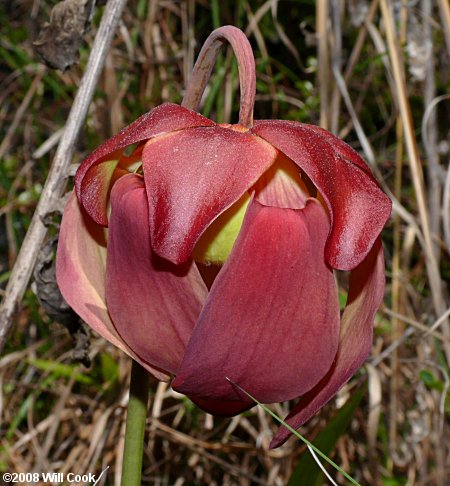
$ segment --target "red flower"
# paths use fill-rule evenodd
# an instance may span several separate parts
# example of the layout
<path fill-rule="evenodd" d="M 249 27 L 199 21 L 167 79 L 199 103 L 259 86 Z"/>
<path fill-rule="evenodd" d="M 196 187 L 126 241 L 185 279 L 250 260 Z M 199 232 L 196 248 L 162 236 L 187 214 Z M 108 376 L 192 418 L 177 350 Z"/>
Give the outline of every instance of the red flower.
<path fill-rule="evenodd" d="M 254 89 L 254 65 L 249 60 L 249 45 L 241 32 L 231 26 L 216 30 L 202 49 L 184 105 L 196 107 L 223 38 L 230 41 L 238 55 L 242 89 L 239 125 L 219 125 L 182 105 L 164 104 L 147 113 L 95 150 L 80 166 L 75 179 L 75 190 L 64 211 L 57 258 L 57 279 L 65 299 L 92 328 L 138 361 L 158 379 L 167 380 L 174 374 L 173 387 L 212 414 L 234 415 L 254 405 L 225 378 L 229 378 L 265 404 L 303 397 L 288 417 L 288 423 L 297 428 L 326 403 L 363 363 L 370 351 L 374 316 L 384 294 L 384 262 L 379 235 L 390 213 L 391 204 L 358 154 L 338 138 L 318 127 L 290 121 L 252 121 Z M 347 305 L 341 319 L 333 269 L 351 271 Z M 214 260 L 209 251 L 209 241 L 221 238 L 232 250 Z M 205 282 L 209 261 L 224 263 L 209 290 Z M 280 445 L 290 433 L 282 427 L 271 445 Z M 238 236 L 233 241 L 246 205 L 248 205 Z M 130 156 L 125 154 L 126 147 L 137 144 Z"/>

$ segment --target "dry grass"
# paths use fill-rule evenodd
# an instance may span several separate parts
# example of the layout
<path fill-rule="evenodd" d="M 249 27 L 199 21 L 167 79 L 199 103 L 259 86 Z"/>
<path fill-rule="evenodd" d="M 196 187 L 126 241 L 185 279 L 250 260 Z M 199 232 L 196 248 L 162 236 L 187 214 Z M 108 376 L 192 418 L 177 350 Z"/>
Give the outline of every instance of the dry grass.
<path fill-rule="evenodd" d="M 327 406 L 301 430 L 306 437 L 313 438 L 357 388 L 367 381 L 367 391 L 346 434 L 340 437 L 332 457 L 362 484 L 405 485 L 444 485 L 450 483 L 449 371 L 450 349 L 449 311 L 450 257 L 449 75 L 450 57 L 450 14 L 446 1 L 393 2 L 389 0 L 316 2 L 236 1 L 129 1 L 115 36 L 74 157 L 75 164 L 104 139 L 152 107 L 166 101 L 179 102 L 199 47 L 214 26 L 231 22 L 246 31 L 256 51 L 258 90 L 255 118 L 276 117 L 319 123 L 341 136 L 365 156 L 386 192 L 394 199 L 393 217 L 383 235 L 388 269 L 385 304 L 377 316 L 373 353 L 365 369 Z M 28 291 L 0 361 L 0 470 L 20 472 L 99 472 L 109 467 L 102 484 L 119 485 L 129 360 L 102 340 L 91 335 L 89 353 L 92 363 L 90 370 L 72 361 L 73 342 L 66 331 L 52 323 L 39 307 L 32 292 Z M 0 293 L 4 289 L 42 189 L 76 91 L 98 26 L 98 13 L 86 39 L 79 64 L 63 74 L 43 67 L 30 46 L 38 20 L 49 16 L 50 6 L 37 1 L 0 2 L 0 147 Z M 305 448 L 293 438 L 276 451 L 267 449 L 276 425 L 258 408 L 233 419 L 219 419 L 206 415 L 164 384 L 153 384 L 146 438 L 143 484 L 177 485 L 285 485 Z M 203 113 L 223 123 L 237 118 L 238 75 L 229 53 L 220 59 L 203 104 Z M 281 416 L 287 415 L 288 403 L 272 407 Z M 332 472 L 339 485 L 345 480 Z"/>

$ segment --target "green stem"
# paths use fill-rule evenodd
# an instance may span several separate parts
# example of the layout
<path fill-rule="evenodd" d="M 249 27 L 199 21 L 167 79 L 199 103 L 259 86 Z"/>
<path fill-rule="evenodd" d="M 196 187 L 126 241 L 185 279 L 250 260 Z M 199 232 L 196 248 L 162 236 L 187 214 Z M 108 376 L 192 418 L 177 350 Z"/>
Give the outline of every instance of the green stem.
<path fill-rule="evenodd" d="M 145 427 L 147 412 L 150 381 L 150 376 L 146 370 L 133 360 L 131 372 L 130 391 L 127 413 L 125 439 L 121 483 L 122 486 L 141 486 L 141 480 L 143 456 L 144 438 Z"/>

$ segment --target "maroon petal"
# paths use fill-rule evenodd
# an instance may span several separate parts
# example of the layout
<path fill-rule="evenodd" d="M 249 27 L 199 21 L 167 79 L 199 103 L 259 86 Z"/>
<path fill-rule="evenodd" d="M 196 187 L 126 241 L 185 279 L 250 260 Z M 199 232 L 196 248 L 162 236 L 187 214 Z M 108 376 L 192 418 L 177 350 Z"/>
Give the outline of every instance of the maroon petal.
<path fill-rule="evenodd" d="M 262 173 L 270 167 L 276 157 L 277 151 L 259 137 L 219 126 L 207 128 L 193 128 L 170 134 L 148 141 L 143 152 L 143 168 L 149 202 L 150 226 L 152 245 L 155 252 L 176 264 L 186 261 L 190 256 L 199 237 L 217 216 L 237 201 L 248 188 L 254 184 Z"/>
<path fill-rule="evenodd" d="M 226 377 L 263 402 L 270 403 L 295 398 L 315 386 L 330 368 L 337 350 L 339 330 L 339 313 L 336 287 L 332 271 L 324 262 L 323 252 L 329 224 L 326 212 L 316 200 L 310 200 L 303 211 L 262 206 L 256 200 L 250 203 L 240 234 L 226 263 L 213 284 L 210 295 L 189 343 L 182 365 L 172 385 L 176 390 L 196 399 L 234 401 L 238 393 Z"/>
<path fill-rule="evenodd" d="M 292 427 L 296 429 L 308 420 L 337 393 L 340 388 L 345 384 L 364 362 L 371 350 L 374 317 L 383 299 L 385 282 L 383 250 L 378 238 L 366 259 L 350 274 L 350 284 L 347 305 L 344 312 L 341 325 L 339 349 L 335 363 L 327 375 L 319 384 L 303 397 L 287 417 L 286 422 Z M 272 448 L 280 446 L 291 434 L 283 425 L 278 431 L 271 444 Z"/>
<path fill-rule="evenodd" d="M 351 146 L 327 130 L 315 125 L 302 124 L 303 128 L 315 133 L 326 140 L 332 146 L 333 150 L 340 154 L 343 158 L 348 160 L 349 162 L 358 166 L 378 185 L 378 184 L 366 162 L 361 157 Z"/>
<path fill-rule="evenodd" d="M 77 195 L 87 212 L 99 224 L 107 226 L 106 208 L 107 202 L 105 197 L 99 197 L 99 193 L 104 195 L 105 191 L 109 189 L 112 171 L 93 168 L 103 162 L 118 160 L 122 154 L 122 150 L 128 146 L 151 138 L 161 134 L 195 126 L 214 126 L 214 122 L 190 110 L 175 104 L 168 103 L 159 106 L 142 116 L 101 145 L 84 160 L 78 169 L 75 179 L 75 187 Z"/>
<path fill-rule="evenodd" d="M 108 312 L 105 299 L 105 281 L 106 249 L 105 230 L 96 224 L 82 211 L 74 191 L 69 198 L 65 208 L 61 225 L 59 239 L 56 262 L 56 275 L 58 284 L 62 294 L 67 302 L 82 319 L 93 329 L 103 337 L 135 359 L 158 379 L 167 381 L 169 377 L 166 373 L 153 367 L 139 358 L 135 354 L 120 337 L 115 329 Z"/>
<path fill-rule="evenodd" d="M 378 186 L 374 178 L 368 174 L 368 169 L 364 162 L 353 150 L 344 148 L 343 142 L 336 142 L 334 136 L 325 136 L 322 131 L 300 123 L 284 121 L 258 121 L 252 131 L 275 146 L 303 169 L 322 194 L 329 209 L 332 221 L 331 232 L 327 241 L 325 252 L 326 259 L 332 267 L 343 270 L 350 270 L 356 267 L 366 256 L 390 215 L 391 202 Z"/>
<path fill-rule="evenodd" d="M 255 402 L 247 398 L 247 401 L 243 396 L 242 392 L 241 394 L 236 396 L 236 401 L 207 400 L 200 399 L 196 398 L 191 399 L 196 405 L 206 412 L 216 416 L 229 417 L 237 415 L 255 406 Z"/>
<path fill-rule="evenodd" d="M 207 296 L 207 290 L 195 265 L 190 263 L 178 267 L 156 256 L 151 250 L 148 222 L 148 205 L 142 177 L 132 174 L 121 178 L 114 186 L 111 193 L 111 203 L 112 207 L 110 219 L 106 276 L 106 298 L 109 311 L 115 326 L 121 337 L 136 354 L 152 365 L 172 373 L 177 371 L 193 328 Z"/>

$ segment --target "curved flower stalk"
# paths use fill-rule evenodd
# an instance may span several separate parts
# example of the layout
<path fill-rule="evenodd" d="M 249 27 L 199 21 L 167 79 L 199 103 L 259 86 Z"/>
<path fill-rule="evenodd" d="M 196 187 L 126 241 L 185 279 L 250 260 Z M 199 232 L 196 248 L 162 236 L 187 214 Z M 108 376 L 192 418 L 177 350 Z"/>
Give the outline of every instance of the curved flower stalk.
<path fill-rule="evenodd" d="M 384 261 L 379 235 L 390 213 L 391 204 L 358 154 L 338 138 L 318 127 L 290 121 L 272 120 L 253 121 L 255 70 L 251 46 L 242 32 L 230 25 L 213 31 L 201 51 L 182 105 L 166 104 L 156 107 L 100 146 L 83 161 L 75 177 L 75 189 L 64 211 L 57 257 L 57 279 L 65 299 L 94 330 L 135 359 L 160 381 L 175 378 L 171 385 L 211 414 L 234 415 L 254 405 L 226 377 L 263 402 L 268 403 L 301 398 L 287 419 L 294 428 L 300 426 L 331 398 L 362 364 L 370 352 L 374 316 L 384 295 Z M 195 112 L 223 41 L 230 42 L 238 58 L 241 87 L 241 111 L 238 125 L 218 124 Z M 333 269 L 350 271 L 348 302 L 341 319 Z M 282 444 L 290 432 L 281 428 L 271 446 Z"/>

